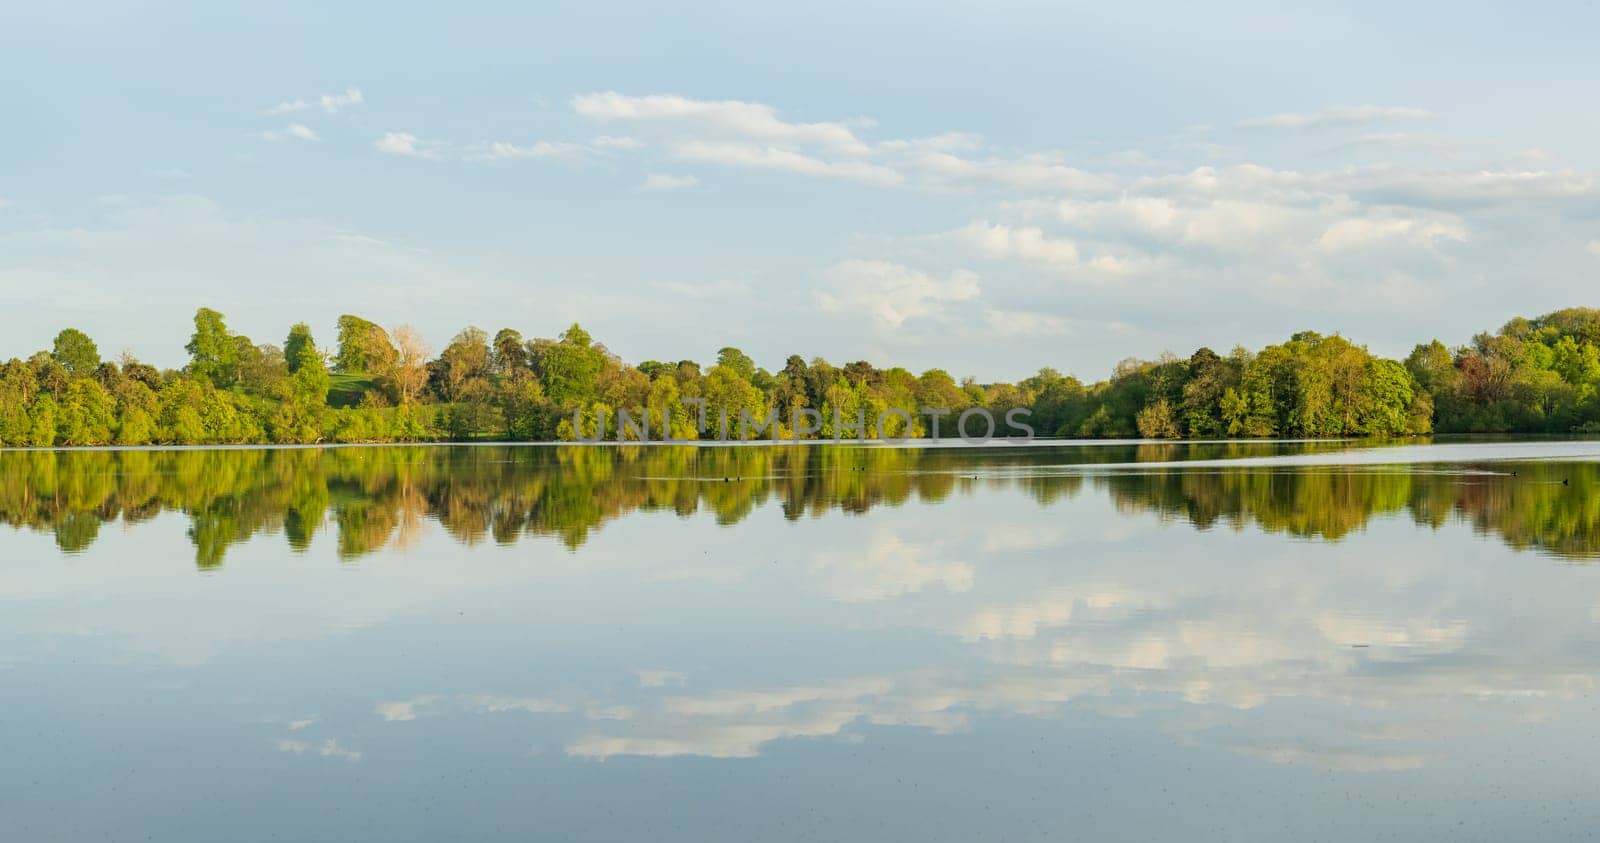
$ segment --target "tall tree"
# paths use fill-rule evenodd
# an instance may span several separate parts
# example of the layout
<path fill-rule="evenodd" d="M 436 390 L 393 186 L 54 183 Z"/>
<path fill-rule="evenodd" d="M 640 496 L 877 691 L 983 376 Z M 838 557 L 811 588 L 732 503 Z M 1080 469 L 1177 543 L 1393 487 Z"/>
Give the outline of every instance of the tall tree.
<path fill-rule="evenodd" d="M 282 353 L 286 363 L 288 373 L 292 375 L 298 372 L 301 361 L 307 358 L 304 353 L 306 349 L 315 347 L 310 327 L 303 321 L 292 326 L 285 342 Z"/>
<path fill-rule="evenodd" d="M 592 336 L 577 323 L 574 323 L 559 336 L 561 342 L 580 348 L 588 348 L 592 343 Z"/>
<path fill-rule="evenodd" d="M 549 345 L 543 349 L 540 376 L 547 396 L 563 408 L 578 405 L 586 406 L 595 396 L 597 389 L 596 379 L 604 364 L 604 357 L 592 347 L 590 335 L 575 323 L 563 334 L 560 342 Z"/>
<path fill-rule="evenodd" d="M 507 375 L 516 371 L 527 369 L 529 365 L 527 348 L 522 335 L 514 329 L 504 328 L 495 333 L 491 351 L 491 368 L 496 374 Z"/>
<path fill-rule="evenodd" d="M 209 381 L 216 386 L 225 388 L 234 384 L 237 348 L 227 328 L 222 314 L 209 308 L 200 308 L 196 313 L 194 319 L 195 330 L 185 348 L 191 354 L 190 372 Z"/>
<path fill-rule="evenodd" d="M 474 381 L 483 380 L 489 374 L 490 354 L 487 333 L 477 327 L 470 327 L 459 332 L 441 353 L 434 366 L 434 378 L 436 387 L 441 397 L 448 401 L 458 401 L 475 387 Z"/>
<path fill-rule="evenodd" d="M 749 381 L 755 376 L 756 366 L 753 359 L 737 348 L 731 346 L 720 349 L 717 356 L 717 365 L 727 367 L 744 380 Z"/>
<path fill-rule="evenodd" d="M 355 315 L 345 314 L 338 318 L 338 348 L 334 360 L 334 366 L 339 372 L 382 373 L 392 366 L 397 351 L 388 333 L 378 325 Z"/>
<path fill-rule="evenodd" d="M 102 361 L 95 343 L 83 332 L 73 328 L 68 328 L 61 331 L 55 338 L 51 355 L 54 360 L 61 365 L 70 376 L 77 377 L 91 376 Z"/>
<path fill-rule="evenodd" d="M 390 331 L 397 354 L 383 377 L 394 393 L 396 402 L 403 407 L 416 402 L 427 382 L 427 361 L 432 352 L 415 329 L 409 325 L 400 325 Z"/>
<path fill-rule="evenodd" d="M 294 373 L 289 379 L 273 425 L 277 441 L 296 442 L 316 442 L 322 438 L 322 425 L 331 380 L 322 355 L 309 340 L 307 331 L 307 342 L 297 344 L 296 358 L 293 362 Z"/>

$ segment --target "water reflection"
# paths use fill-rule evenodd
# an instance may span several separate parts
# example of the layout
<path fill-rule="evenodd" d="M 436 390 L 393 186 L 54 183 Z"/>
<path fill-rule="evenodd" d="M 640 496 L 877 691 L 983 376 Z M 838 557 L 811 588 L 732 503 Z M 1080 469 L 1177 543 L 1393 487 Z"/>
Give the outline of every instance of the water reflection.
<path fill-rule="evenodd" d="M 224 840 L 246 827 L 288 839 L 974 840 L 979 839 L 1459 839 L 1463 823 L 1489 839 L 1578 836 L 1600 823 L 1591 759 L 1600 749 L 1600 568 L 1559 562 L 1596 557 L 1595 460 L 1561 447 L 1393 450 L 1408 466 L 1337 443 L 933 449 L 876 448 L 409 448 L 0 454 L 0 518 L 25 530 L 0 534 L 0 697 L 7 699 L 0 786 L 20 839 L 118 839 L 131 827 L 166 840 Z M 185 558 L 209 568 L 226 562 L 223 576 L 196 576 Z"/>
<path fill-rule="evenodd" d="M 331 532 L 341 559 L 354 559 L 381 549 L 409 547 L 432 522 L 463 544 L 513 543 L 524 537 L 553 537 L 575 550 L 608 521 L 636 511 L 712 512 L 719 524 L 733 525 L 771 501 L 791 520 L 836 510 L 854 514 L 915 500 L 936 503 L 979 486 L 1022 489 L 1042 506 L 1077 495 L 1086 487 L 1109 496 L 1123 512 L 1152 511 L 1201 529 L 1254 527 L 1298 537 L 1338 541 L 1378 517 L 1398 514 L 1434 528 L 1458 518 L 1518 549 L 1531 549 L 1578 561 L 1600 556 L 1600 463 L 1481 460 L 1443 467 L 1272 464 L 1273 456 L 1338 453 L 1342 443 L 1191 443 L 977 449 L 865 448 L 858 447 L 598 448 L 429 447 L 132 451 L 29 451 L 0 453 L 0 523 L 52 533 L 61 551 L 79 553 L 94 543 L 106 522 L 138 525 L 165 511 L 185 513 L 198 567 L 219 567 L 230 547 L 259 534 L 281 534 L 291 549 L 305 552 L 319 532 Z M 1218 460 L 1245 459 L 1237 468 Z"/>

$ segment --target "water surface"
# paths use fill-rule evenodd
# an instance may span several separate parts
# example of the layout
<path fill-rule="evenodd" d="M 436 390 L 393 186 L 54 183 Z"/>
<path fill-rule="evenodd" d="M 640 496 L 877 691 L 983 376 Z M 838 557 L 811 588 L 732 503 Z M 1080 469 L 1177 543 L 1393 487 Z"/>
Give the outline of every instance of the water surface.
<path fill-rule="evenodd" d="M 0 578 L 0 815 L 18 840 L 158 839 L 1184 840 L 1585 838 L 1600 823 L 1596 678 L 1600 666 L 1600 442 L 1376 446 L 1347 443 L 1042 444 L 988 448 L 788 447 L 425 447 L 0 453 Z"/>

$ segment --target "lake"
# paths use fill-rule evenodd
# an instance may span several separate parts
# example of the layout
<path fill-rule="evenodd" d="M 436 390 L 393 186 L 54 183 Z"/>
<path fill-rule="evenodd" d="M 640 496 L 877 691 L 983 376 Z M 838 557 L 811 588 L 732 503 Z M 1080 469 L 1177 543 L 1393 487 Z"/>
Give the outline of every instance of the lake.
<path fill-rule="evenodd" d="M 1037 840 L 1586 839 L 1600 824 L 1600 493 L 1600 441 L 1439 443 L 1079 443 L 984 447 L 422 447 L 0 452 L 0 663 L 0 812 L 8 840 Z"/>

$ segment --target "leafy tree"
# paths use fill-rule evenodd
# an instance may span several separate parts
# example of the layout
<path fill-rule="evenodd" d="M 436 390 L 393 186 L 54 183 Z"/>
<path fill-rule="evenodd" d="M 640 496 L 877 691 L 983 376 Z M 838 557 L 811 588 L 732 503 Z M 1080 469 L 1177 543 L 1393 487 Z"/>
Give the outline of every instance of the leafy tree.
<path fill-rule="evenodd" d="M 574 405 L 588 405 L 596 394 L 596 379 L 604 364 L 603 356 L 593 349 L 588 334 L 575 324 L 565 332 L 561 341 L 545 348 L 540 363 L 539 377 L 549 398 L 564 408 Z"/>
<path fill-rule="evenodd" d="M 1221 410 L 1221 400 L 1225 391 L 1237 383 L 1237 374 L 1228 363 L 1210 349 L 1201 347 L 1188 359 L 1188 379 L 1182 390 L 1182 398 L 1178 408 L 1182 426 L 1191 437 L 1214 437 L 1225 433 Z"/>
<path fill-rule="evenodd" d="M 1148 438 L 1177 438 L 1181 435 L 1175 409 L 1166 398 L 1159 398 L 1140 410 L 1136 417 L 1136 427 L 1141 437 Z"/>
<path fill-rule="evenodd" d="M 1600 348 L 1587 341 L 1581 342 L 1571 335 L 1565 335 L 1560 337 L 1552 347 L 1553 354 L 1552 367 L 1567 383 L 1576 385 L 1600 383 Z"/>
<path fill-rule="evenodd" d="M 766 416 L 763 395 L 736 368 L 719 364 L 711 369 L 707 376 L 704 388 L 708 425 L 719 432 L 725 423 L 727 432 L 724 438 L 740 438 L 739 422 L 741 411 L 758 422 Z"/>
<path fill-rule="evenodd" d="M 560 336 L 561 343 L 580 348 L 589 348 L 592 344 L 592 336 L 578 324 L 574 323 L 565 331 Z"/>
<path fill-rule="evenodd" d="M 77 378 L 69 385 L 62 401 L 55 410 L 56 442 L 68 446 L 93 446 L 110 444 L 113 439 L 113 428 L 116 422 L 114 399 L 93 379 Z"/>
<path fill-rule="evenodd" d="M 39 390 L 47 393 L 58 402 L 64 393 L 70 378 L 65 368 L 49 354 L 41 351 L 29 358 L 28 364 L 31 368 Z"/>
<path fill-rule="evenodd" d="M 14 447 L 30 445 L 33 441 L 33 419 L 30 415 L 29 407 L 38 391 L 38 382 L 31 367 L 19 360 L 13 359 L 0 366 L 0 446 Z"/>
<path fill-rule="evenodd" d="M 1366 363 L 1360 398 L 1357 403 L 1357 421 L 1347 432 L 1378 436 L 1398 436 L 1427 430 L 1414 430 L 1411 408 L 1414 396 L 1414 381 L 1403 365 L 1395 361 L 1370 359 Z"/>
<path fill-rule="evenodd" d="M 756 369 L 753 359 L 738 349 L 730 346 L 719 349 L 717 357 L 717 365 L 726 367 L 743 379 L 749 381 L 754 377 Z"/>
<path fill-rule="evenodd" d="M 162 386 L 163 380 L 162 373 L 153 366 L 139 361 L 128 351 L 122 353 L 120 369 L 124 379 L 135 380 L 143 383 L 152 390 L 157 390 Z"/>
<path fill-rule="evenodd" d="M 541 384 L 532 373 L 524 369 L 516 369 L 501 381 L 496 391 L 495 398 L 505 429 L 507 438 L 518 441 L 535 441 L 549 438 L 556 423 L 554 409 L 550 401 L 546 398 Z"/>
<path fill-rule="evenodd" d="M 304 358 L 304 352 L 308 349 L 314 348 L 314 342 L 311 330 L 306 323 L 302 322 L 292 326 L 282 350 L 282 356 L 285 362 L 287 373 L 292 375 L 298 372 L 300 363 Z"/>
<path fill-rule="evenodd" d="M 73 328 L 67 328 L 58 333 L 54 341 L 51 356 L 71 377 L 86 377 L 92 375 L 102 361 L 95 343 L 85 333 Z"/>
<path fill-rule="evenodd" d="M 29 433 L 23 444 L 34 447 L 48 447 L 55 444 L 57 404 L 53 397 L 47 393 L 40 393 L 28 407 Z"/>
<path fill-rule="evenodd" d="M 487 333 L 475 327 L 469 327 L 459 333 L 443 351 L 434 365 L 431 378 L 440 396 L 446 401 L 460 401 L 470 392 L 483 392 L 483 387 L 474 382 L 483 380 L 488 376 L 490 368 L 490 354 Z"/>
<path fill-rule="evenodd" d="M 239 346 L 236 364 L 237 385 L 250 395 L 271 396 L 277 392 L 281 384 L 290 374 L 284 351 L 272 344 L 250 345 L 246 343 Z"/>
<path fill-rule="evenodd" d="M 1225 358 L 1204 347 L 1187 357 L 1123 360 L 1108 379 L 1088 385 L 1048 367 L 1016 383 L 980 383 L 935 369 L 920 375 L 858 359 L 842 367 L 792 354 L 776 375 L 760 368 L 742 350 L 725 346 L 707 371 L 691 360 L 626 365 L 575 323 L 555 339 L 525 340 L 515 329 L 501 329 L 492 340 L 475 328 L 461 332 L 435 360 L 412 328 L 387 332 L 356 316 L 341 317 L 338 367 L 377 376 L 357 408 L 328 408 L 329 370 L 304 323 L 291 328 L 283 350 L 229 332 L 219 312 L 198 310 L 185 371 L 164 373 L 124 353 L 120 363 L 101 361 L 92 341 L 74 328 L 58 333 L 51 350 L 0 365 L 0 445 L 191 443 L 282 441 L 401 441 L 494 434 L 519 439 L 569 438 L 597 429 L 600 417 L 646 410 L 652 436 L 693 436 L 698 413 L 682 402 L 704 398 L 713 426 L 726 414 L 734 436 L 740 411 L 760 419 L 775 411 L 784 435 L 796 409 L 816 409 L 828 437 L 860 418 L 870 436 L 879 416 L 892 409 L 912 418 L 887 415 L 887 436 L 931 434 L 922 410 L 982 407 L 997 415 L 1028 407 L 1036 430 L 1065 436 L 1394 436 L 1431 432 L 1556 432 L 1600 430 L 1600 310 L 1573 308 L 1534 318 L 1516 318 L 1454 350 L 1437 341 L 1417 346 L 1403 363 L 1379 358 L 1340 336 L 1304 331 L 1256 353 L 1237 347 Z M 954 418 L 945 418 L 940 435 L 954 435 Z M 211 536 L 228 528 L 219 519 L 205 528 Z M 426 405 L 435 397 L 450 403 L 437 409 Z"/>
<path fill-rule="evenodd" d="M 427 382 L 428 374 L 427 359 L 431 352 L 415 329 L 408 325 L 401 325 L 390 332 L 395 344 L 396 355 L 383 377 L 395 397 L 397 404 L 403 408 L 416 402 Z M 416 417 L 407 415 L 408 420 Z"/>
<path fill-rule="evenodd" d="M 117 385 L 115 395 L 117 403 L 116 413 L 118 421 L 115 444 L 133 446 L 149 444 L 155 440 L 157 433 L 155 417 L 159 412 L 159 404 L 156 394 L 141 380 L 125 379 Z"/>
<path fill-rule="evenodd" d="M 357 316 L 346 314 L 338 318 L 338 347 L 334 360 L 334 367 L 337 371 L 349 373 L 383 373 L 391 370 L 399 352 L 390 336 L 381 326 Z"/>
<path fill-rule="evenodd" d="M 529 369 L 528 351 L 522 335 L 514 329 L 504 328 L 495 333 L 491 351 L 491 369 L 498 374 L 505 375 Z"/>
<path fill-rule="evenodd" d="M 225 324 L 223 314 L 208 308 L 201 308 L 196 313 L 194 319 L 195 330 L 185 347 L 191 356 L 189 370 L 192 374 L 205 379 L 215 386 L 225 388 L 234 383 L 237 358 L 237 347 Z"/>
<path fill-rule="evenodd" d="M 676 369 L 676 364 L 652 360 L 648 360 L 640 363 L 635 367 L 652 381 L 665 374 L 670 376 Z"/>
<path fill-rule="evenodd" d="M 968 407 L 968 396 L 959 388 L 954 380 L 946 371 L 939 369 L 930 369 L 918 377 L 914 397 L 920 408 L 928 408 L 938 410 L 948 410 L 955 414 Z"/>

